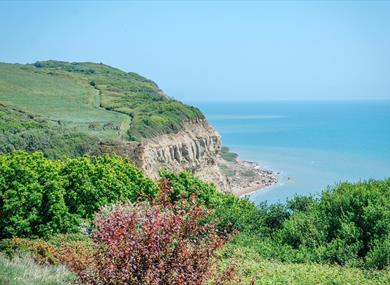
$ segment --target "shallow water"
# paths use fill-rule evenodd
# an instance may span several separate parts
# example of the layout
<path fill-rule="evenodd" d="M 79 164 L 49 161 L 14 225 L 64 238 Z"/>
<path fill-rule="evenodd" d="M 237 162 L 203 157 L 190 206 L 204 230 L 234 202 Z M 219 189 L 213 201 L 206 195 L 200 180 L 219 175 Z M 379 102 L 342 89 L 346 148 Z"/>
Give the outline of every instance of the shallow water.
<path fill-rule="evenodd" d="M 242 159 L 254 161 L 267 168 L 279 173 L 279 183 L 265 190 L 251 194 L 250 199 L 256 202 L 265 201 L 274 202 L 283 201 L 297 194 L 314 194 L 319 193 L 329 185 L 333 185 L 340 181 L 357 181 L 372 178 L 380 179 L 390 177 L 390 101 L 352 101 L 348 102 L 267 102 L 245 103 L 193 103 L 203 111 L 207 118 L 222 136 L 223 144 L 230 147 L 232 151 L 239 153 Z"/>

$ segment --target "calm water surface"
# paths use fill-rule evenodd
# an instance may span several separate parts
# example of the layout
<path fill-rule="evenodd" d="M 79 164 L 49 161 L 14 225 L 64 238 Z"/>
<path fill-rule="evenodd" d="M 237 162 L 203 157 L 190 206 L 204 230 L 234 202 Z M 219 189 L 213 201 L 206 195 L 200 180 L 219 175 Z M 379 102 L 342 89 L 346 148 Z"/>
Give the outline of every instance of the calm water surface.
<path fill-rule="evenodd" d="M 192 103 L 203 111 L 207 118 L 222 136 L 223 144 L 230 147 L 232 151 L 239 153 L 242 159 L 254 161 L 267 168 L 279 173 L 279 183 L 267 189 L 250 195 L 250 199 L 256 202 L 268 200 L 270 202 L 283 201 L 297 194 L 316 194 L 327 187 L 341 181 L 356 181 L 372 178 L 380 179 L 390 176 L 390 101 L 360 101 L 356 102 L 267 102 L 245 103 Z"/>

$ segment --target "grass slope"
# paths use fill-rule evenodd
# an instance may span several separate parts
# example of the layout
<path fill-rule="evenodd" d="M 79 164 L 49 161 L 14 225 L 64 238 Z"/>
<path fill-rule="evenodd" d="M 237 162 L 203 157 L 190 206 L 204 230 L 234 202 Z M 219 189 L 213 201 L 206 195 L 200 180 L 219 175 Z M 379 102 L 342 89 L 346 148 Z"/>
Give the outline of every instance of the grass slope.
<path fill-rule="evenodd" d="M 45 125 L 56 125 L 61 128 L 63 132 L 77 133 L 107 141 L 112 140 L 120 141 L 135 140 L 140 140 L 165 133 L 177 132 L 185 122 L 204 118 L 199 110 L 167 97 L 163 93 L 154 82 L 134 73 L 128 73 L 103 64 L 87 63 L 73 63 L 54 61 L 46 61 L 28 65 L 0 63 L 0 103 L 3 107 L 1 120 L 4 116 L 4 112 L 8 112 L 7 117 L 17 113 L 9 110 L 21 111 L 30 115 L 46 121 Z M 18 115 L 13 120 L 18 121 Z M 40 128 L 44 128 L 42 123 Z"/>
<path fill-rule="evenodd" d="M 35 115 L 0 104 L 0 153 L 6 153 L 18 150 L 25 150 L 30 152 L 37 151 L 43 152 L 47 157 L 54 158 L 60 158 L 66 155 L 71 156 L 79 156 L 94 150 L 99 142 L 99 138 L 84 133 L 67 128 L 56 122 L 44 119 L 40 116 Z"/>

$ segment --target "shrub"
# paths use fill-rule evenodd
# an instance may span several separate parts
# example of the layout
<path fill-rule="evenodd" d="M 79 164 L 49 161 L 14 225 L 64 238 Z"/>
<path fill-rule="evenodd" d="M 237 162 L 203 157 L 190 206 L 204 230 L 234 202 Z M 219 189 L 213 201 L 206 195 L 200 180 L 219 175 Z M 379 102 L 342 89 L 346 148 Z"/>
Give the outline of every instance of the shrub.
<path fill-rule="evenodd" d="M 86 259 L 80 260 L 75 252 L 69 251 L 64 260 L 75 273 L 87 284 L 203 284 L 210 275 L 211 259 L 216 249 L 222 246 L 225 241 L 225 236 L 219 236 L 217 229 L 213 223 L 203 223 L 210 213 L 206 209 L 184 201 L 175 205 L 169 203 L 165 197 L 160 195 L 159 203 L 154 205 L 145 202 L 135 205 L 128 203 L 103 208 L 97 215 L 95 221 L 95 229 L 92 236 L 96 248 L 96 252 L 91 260 L 85 264 Z"/>
<path fill-rule="evenodd" d="M 390 265 L 390 253 L 388 249 L 390 232 L 390 178 L 382 181 L 376 181 L 372 180 L 358 183 L 342 183 L 323 192 L 317 200 L 312 197 L 299 196 L 287 202 L 285 206 L 279 204 L 268 206 L 264 204 L 259 206 L 265 218 L 258 223 L 266 225 L 264 231 L 268 231 L 268 238 L 262 242 L 261 246 L 257 245 L 260 254 L 265 257 L 276 258 L 286 261 L 308 262 L 306 261 L 334 263 L 346 265 L 383 269 Z M 251 235 L 256 234 L 252 229 L 245 232 Z"/>
<path fill-rule="evenodd" d="M 187 172 L 178 173 L 168 172 L 161 172 L 162 179 L 167 179 L 172 187 L 172 192 L 170 196 L 170 201 L 174 203 L 183 198 L 188 200 L 193 195 L 195 194 L 197 203 L 214 209 L 213 215 L 217 218 L 216 222 L 219 229 L 222 231 L 226 230 L 232 233 L 237 230 L 241 232 L 250 232 L 253 234 L 263 235 L 266 231 L 265 224 L 266 208 L 259 208 L 252 202 L 245 198 L 239 198 L 232 194 L 218 192 L 213 184 L 207 183 L 195 177 L 191 174 Z"/>
<path fill-rule="evenodd" d="M 8 154 L 0 155 L 0 238 L 4 238 L 16 236 L 22 237 L 47 236 L 57 233 L 75 232 L 84 219 L 91 219 L 93 215 L 101 206 L 111 203 L 128 200 L 135 201 L 139 198 L 151 198 L 156 194 L 157 186 L 140 171 L 126 160 L 118 156 L 109 156 L 93 157 L 85 156 L 80 158 L 57 160 L 49 160 L 44 158 L 42 153 L 29 154 L 24 152 L 15 152 Z"/>
<path fill-rule="evenodd" d="M 198 202 L 207 206 L 214 205 L 216 204 L 218 199 L 220 199 L 221 195 L 216 189 L 215 185 L 203 181 L 195 177 L 189 172 L 174 173 L 174 172 L 165 171 L 160 173 L 161 179 L 167 179 L 172 188 L 170 195 L 170 201 L 173 203 L 184 198 L 184 199 L 188 199 L 194 194 L 197 198 Z"/>

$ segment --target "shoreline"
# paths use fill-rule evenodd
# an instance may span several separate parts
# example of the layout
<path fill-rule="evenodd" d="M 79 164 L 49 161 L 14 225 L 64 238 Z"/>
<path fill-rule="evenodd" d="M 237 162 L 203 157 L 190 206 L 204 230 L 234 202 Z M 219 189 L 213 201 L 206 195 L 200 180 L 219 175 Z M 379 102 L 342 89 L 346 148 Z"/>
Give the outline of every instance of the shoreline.
<path fill-rule="evenodd" d="M 266 190 L 266 189 L 275 185 L 279 182 L 277 181 L 269 185 L 260 185 L 257 183 L 252 184 L 245 187 L 239 188 L 237 188 L 233 194 L 241 198 L 248 196 L 249 196 L 254 193 Z"/>
<path fill-rule="evenodd" d="M 227 177 L 231 188 L 230 192 L 238 197 L 242 197 L 250 194 L 256 192 L 261 191 L 266 188 L 276 184 L 278 181 L 277 173 L 267 169 L 265 169 L 257 163 L 252 161 L 242 160 L 238 156 L 233 160 L 228 161 L 223 159 L 218 164 L 222 171 L 223 169 Z"/>
<path fill-rule="evenodd" d="M 252 181 L 246 182 L 244 179 L 241 184 L 232 189 L 232 193 L 237 196 L 241 198 L 249 195 L 256 192 L 262 191 L 269 187 L 278 184 L 278 179 L 276 175 L 273 171 L 263 168 L 255 162 L 249 161 L 241 161 L 252 166 L 258 174 L 258 179 Z"/>

